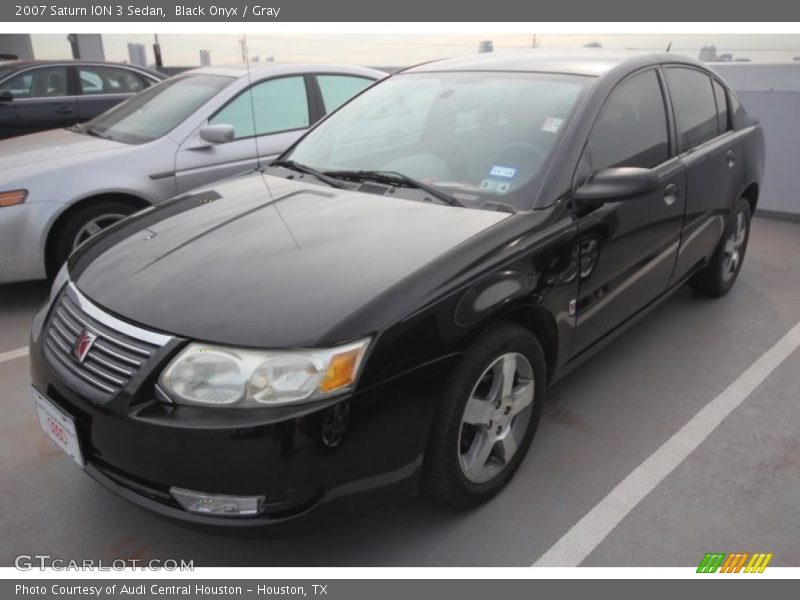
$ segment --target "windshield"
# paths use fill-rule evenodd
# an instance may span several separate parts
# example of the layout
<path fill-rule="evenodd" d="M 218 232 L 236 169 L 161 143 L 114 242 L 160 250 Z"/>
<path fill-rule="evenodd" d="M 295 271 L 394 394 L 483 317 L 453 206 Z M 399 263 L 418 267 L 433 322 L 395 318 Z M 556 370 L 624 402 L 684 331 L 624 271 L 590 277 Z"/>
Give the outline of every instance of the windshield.
<path fill-rule="evenodd" d="M 388 79 L 356 98 L 314 129 L 285 157 L 323 172 L 347 170 L 369 170 L 398 172 L 442 189 L 466 203 L 502 202 L 524 209 L 532 208 L 533 200 L 529 192 L 567 122 L 578 97 L 590 79 L 578 76 L 509 72 L 431 72 L 402 74 Z"/>
<path fill-rule="evenodd" d="M 169 79 L 142 92 L 81 126 L 80 130 L 125 143 L 142 143 L 154 140 L 166 134 L 182 122 L 221 90 L 233 82 L 233 78 L 223 76 L 201 75 L 187 75 Z"/>

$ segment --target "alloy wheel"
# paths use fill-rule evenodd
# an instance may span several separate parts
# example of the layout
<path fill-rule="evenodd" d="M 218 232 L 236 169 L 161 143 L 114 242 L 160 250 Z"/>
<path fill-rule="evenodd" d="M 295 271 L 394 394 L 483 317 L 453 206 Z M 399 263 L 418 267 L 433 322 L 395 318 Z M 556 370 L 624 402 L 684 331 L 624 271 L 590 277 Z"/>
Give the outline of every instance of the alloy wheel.
<path fill-rule="evenodd" d="M 724 257 L 722 267 L 722 276 L 724 281 L 727 282 L 735 275 L 741 262 L 742 258 L 747 231 L 747 225 L 745 215 L 740 212 L 736 215 L 736 221 L 734 227 L 726 239 L 723 250 Z"/>
<path fill-rule="evenodd" d="M 92 218 L 81 227 L 76 234 L 73 240 L 72 251 L 85 241 L 98 233 L 103 229 L 123 219 L 126 215 L 118 213 L 108 213 Z"/>
<path fill-rule="evenodd" d="M 494 360 L 478 379 L 466 403 L 462 417 L 459 438 L 459 462 L 464 476 L 473 483 L 485 483 L 500 474 L 512 460 L 528 429 L 535 391 L 533 369 L 528 359 L 520 353 L 507 353 Z"/>

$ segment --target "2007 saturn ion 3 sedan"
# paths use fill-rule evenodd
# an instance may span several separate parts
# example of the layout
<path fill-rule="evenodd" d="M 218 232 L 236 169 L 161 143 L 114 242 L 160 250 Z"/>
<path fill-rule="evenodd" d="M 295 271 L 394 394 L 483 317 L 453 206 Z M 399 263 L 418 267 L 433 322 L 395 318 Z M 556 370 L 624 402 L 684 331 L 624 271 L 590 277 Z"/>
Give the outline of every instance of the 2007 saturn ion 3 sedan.
<path fill-rule="evenodd" d="M 50 302 L 35 318 L 30 351 L 34 396 L 42 426 L 93 478 L 144 507 L 190 521 L 236 525 L 265 524 L 408 497 L 420 489 L 453 506 L 472 506 L 493 496 L 509 481 L 525 456 L 539 421 L 548 386 L 683 284 L 714 297 L 728 293 L 741 269 L 763 170 L 764 144 L 761 128 L 722 80 L 699 63 L 675 56 L 604 53 L 548 54 L 538 51 L 455 59 L 412 68 L 371 87 L 321 122 L 271 165 L 257 172 L 188 193 L 129 217 L 79 247 L 54 282 Z"/>

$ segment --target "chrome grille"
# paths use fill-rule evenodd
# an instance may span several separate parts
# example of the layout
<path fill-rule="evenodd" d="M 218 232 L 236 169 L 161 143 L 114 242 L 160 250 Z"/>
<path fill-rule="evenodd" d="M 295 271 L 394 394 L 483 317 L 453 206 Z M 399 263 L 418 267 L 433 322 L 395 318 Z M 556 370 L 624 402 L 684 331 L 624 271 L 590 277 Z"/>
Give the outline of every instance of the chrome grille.
<path fill-rule="evenodd" d="M 171 337 L 139 328 L 109 315 L 86 299 L 72 284 L 68 283 L 57 299 L 52 309 L 44 333 L 44 355 L 50 366 L 61 376 L 66 384 L 77 392 L 96 402 L 109 401 L 124 388 L 159 348 L 166 344 Z M 75 349 L 79 338 L 85 332 L 97 336 L 82 360 L 77 357 Z"/>

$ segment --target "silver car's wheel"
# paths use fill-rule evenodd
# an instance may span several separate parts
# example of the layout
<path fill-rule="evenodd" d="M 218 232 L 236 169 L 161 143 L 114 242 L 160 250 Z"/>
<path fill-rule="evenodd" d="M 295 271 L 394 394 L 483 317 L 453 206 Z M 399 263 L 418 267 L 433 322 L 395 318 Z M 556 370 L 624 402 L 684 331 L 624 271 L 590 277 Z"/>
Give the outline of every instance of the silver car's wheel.
<path fill-rule="evenodd" d="M 734 225 L 724 243 L 723 254 L 722 276 L 723 281 L 727 282 L 731 280 L 738 270 L 742 255 L 747 232 L 747 222 L 744 214 L 740 212 L 736 215 Z"/>
<path fill-rule="evenodd" d="M 525 435 L 530 422 L 530 413 L 533 406 L 535 391 L 533 368 L 525 356 L 514 351 L 499 356 L 479 377 L 466 403 L 462 417 L 459 439 L 459 463 L 465 478 L 474 483 L 484 483 L 493 479 L 503 471 L 516 453 Z"/>
<path fill-rule="evenodd" d="M 118 213 L 109 213 L 96 216 L 85 223 L 78 229 L 72 243 L 72 251 L 82 243 L 99 232 L 103 229 L 123 219 L 127 215 Z"/>
<path fill-rule="evenodd" d="M 84 242 L 97 234 L 102 230 L 116 223 L 136 211 L 137 207 L 129 202 L 115 199 L 88 199 L 77 209 L 69 209 L 66 213 L 53 227 L 47 242 L 47 271 L 49 277 L 53 277 L 59 268 L 73 251 Z"/>

